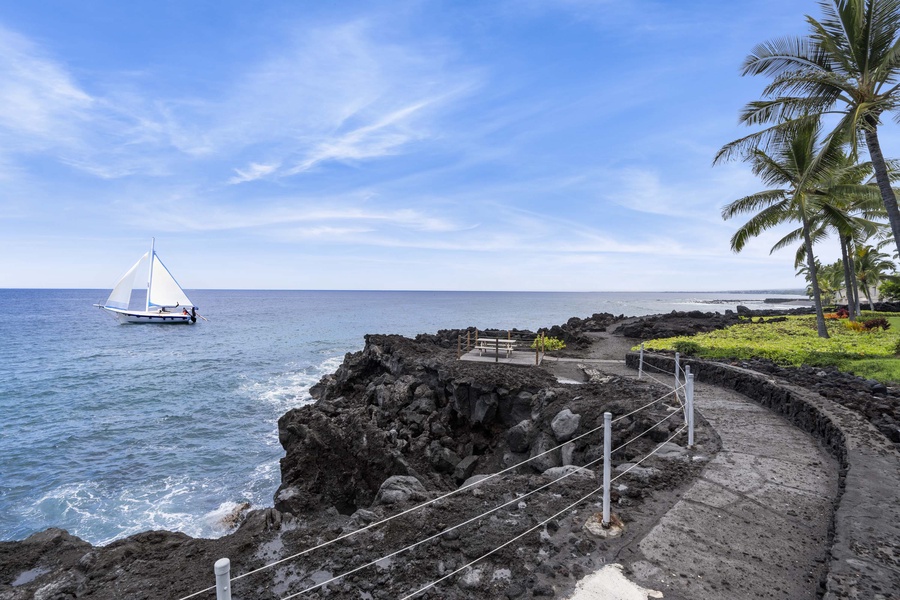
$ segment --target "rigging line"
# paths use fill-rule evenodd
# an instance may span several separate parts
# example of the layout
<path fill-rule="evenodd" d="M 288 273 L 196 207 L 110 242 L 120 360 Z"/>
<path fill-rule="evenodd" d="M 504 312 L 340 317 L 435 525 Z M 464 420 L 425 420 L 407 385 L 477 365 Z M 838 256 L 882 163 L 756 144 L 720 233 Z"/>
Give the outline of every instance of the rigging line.
<path fill-rule="evenodd" d="M 432 587 L 444 580 L 475 564 L 480 561 L 528 534 L 545 525 L 553 519 L 575 507 L 595 494 L 604 488 L 600 486 L 582 498 L 537 525 L 517 536 L 507 541 L 507 542 L 439 579 L 400 599 L 401 600 L 407 600 Z M 658 447 L 625 471 L 610 481 L 611 483 L 637 466 L 642 462 L 657 452 Z M 685 425 L 668 438 L 667 442 L 672 440 L 687 426 Z"/>
<path fill-rule="evenodd" d="M 354 531 L 346 533 L 326 542 L 234 577 L 229 581 L 236 581 L 255 574 L 338 542 L 403 516 L 477 486 L 484 482 L 509 472 L 553 451 L 560 449 L 566 444 L 576 441 L 603 429 L 603 424 L 565 442 L 507 468 L 492 474 L 476 482 L 462 487 L 378 521 L 372 523 Z M 187 600 L 214 590 L 216 586 L 212 586 L 183 597 L 178 600 Z M 673 390 L 648 405 L 658 402 L 672 394 Z M 642 410 L 646 406 L 637 410 Z M 638 411 L 633 411 L 630 415 Z"/>
<path fill-rule="evenodd" d="M 391 558 L 427 542 L 442 536 L 446 533 L 467 525 L 491 514 L 501 509 L 548 488 L 562 480 L 575 474 L 575 470 L 533 490 L 495 507 L 483 513 L 428 537 L 378 559 L 357 567 L 347 572 L 288 596 L 284 597 L 280 600 L 287 600 L 291 599 L 355 573 L 363 569 L 374 565 L 383 560 Z M 578 468 L 586 468 L 604 460 L 602 456 Z"/>

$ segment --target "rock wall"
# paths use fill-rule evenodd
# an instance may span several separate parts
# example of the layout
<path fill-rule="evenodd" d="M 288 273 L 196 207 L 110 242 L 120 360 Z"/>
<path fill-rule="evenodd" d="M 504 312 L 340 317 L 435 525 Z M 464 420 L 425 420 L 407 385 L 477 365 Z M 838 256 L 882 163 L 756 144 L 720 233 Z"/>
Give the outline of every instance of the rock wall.
<path fill-rule="evenodd" d="M 900 587 L 900 504 L 896 503 L 900 486 L 900 455 L 894 445 L 860 414 L 806 389 L 791 385 L 780 379 L 731 365 L 682 357 L 681 366 L 690 366 L 697 380 L 734 390 L 782 415 L 795 425 L 817 437 L 839 461 L 841 466 L 841 494 L 834 515 L 834 536 L 824 599 L 831 600 L 850 598 L 885 599 L 894 597 Z M 674 371 L 674 357 L 644 353 L 645 362 L 665 370 Z M 626 356 L 626 365 L 638 368 L 639 354 L 631 353 Z"/>

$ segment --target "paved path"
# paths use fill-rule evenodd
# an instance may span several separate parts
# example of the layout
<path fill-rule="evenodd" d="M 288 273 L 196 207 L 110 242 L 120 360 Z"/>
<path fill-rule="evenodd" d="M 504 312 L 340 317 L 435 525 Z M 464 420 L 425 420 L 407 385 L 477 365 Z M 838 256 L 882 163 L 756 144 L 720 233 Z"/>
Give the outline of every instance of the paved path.
<path fill-rule="evenodd" d="M 720 436 L 723 447 L 687 492 L 646 536 L 619 553 L 627 577 L 649 590 L 660 591 L 665 599 L 700 600 L 775 598 L 797 600 L 816 598 L 828 556 L 827 534 L 838 484 L 838 463 L 822 449 L 812 437 L 743 396 L 727 390 L 697 383 L 695 387 L 695 406 Z M 586 581 L 571 599 L 626 598 L 621 592 L 601 589 L 603 578 L 597 578 L 595 586 Z M 634 372 L 619 366 L 618 374 L 634 376 Z"/>

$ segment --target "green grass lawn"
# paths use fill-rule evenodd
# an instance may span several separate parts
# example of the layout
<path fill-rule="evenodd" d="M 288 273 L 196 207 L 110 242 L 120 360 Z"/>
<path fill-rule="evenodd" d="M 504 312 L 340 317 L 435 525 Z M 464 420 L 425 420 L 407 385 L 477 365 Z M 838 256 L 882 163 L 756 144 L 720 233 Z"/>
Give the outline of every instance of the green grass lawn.
<path fill-rule="evenodd" d="M 783 365 L 835 366 L 841 370 L 888 383 L 900 383 L 900 317 L 893 313 L 864 313 L 862 320 L 878 317 L 886 317 L 891 326 L 886 330 L 854 331 L 847 325 L 848 319 L 826 320 L 830 339 L 818 338 L 814 316 L 792 316 L 781 322 L 759 322 L 758 318 L 721 330 L 694 335 L 660 339 L 644 342 L 647 350 L 673 350 L 702 358 L 721 359 L 737 359 L 766 358 Z"/>

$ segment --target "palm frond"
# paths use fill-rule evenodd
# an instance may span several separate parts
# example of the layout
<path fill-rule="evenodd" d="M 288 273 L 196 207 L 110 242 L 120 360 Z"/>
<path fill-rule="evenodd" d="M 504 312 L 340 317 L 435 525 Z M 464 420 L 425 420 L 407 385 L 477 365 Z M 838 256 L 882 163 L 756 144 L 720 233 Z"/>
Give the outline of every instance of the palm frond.
<path fill-rule="evenodd" d="M 763 232 L 776 226 L 786 221 L 792 211 L 786 210 L 784 206 L 780 204 L 776 204 L 765 209 L 751 217 L 745 224 L 740 227 L 732 237 L 730 241 L 730 248 L 736 253 L 741 251 L 746 245 L 750 239 L 757 237 Z"/>
<path fill-rule="evenodd" d="M 721 215 L 724 220 L 730 219 L 738 215 L 753 212 L 761 209 L 768 210 L 776 206 L 788 203 L 789 201 L 786 190 L 765 190 L 733 201 L 722 208 Z"/>
<path fill-rule="evenodd" d="M 752 49 L 751 53 L 744 61 L 741 67 L 741 75 L 777 75 L 786 70 L 794 70 L 802 68 L 828 68 L 827 58 L 813 41 L 804 37 L 782 37 L 766 42 L 760 43 Z"/>
<path fill-rule="evenodd" d="M 798 228 L 791 231 L 775 243 L 770 250 L 770 254 L 794 245 L 798 242 L 803 240 L 803 235 L 802 228 Z"/>

